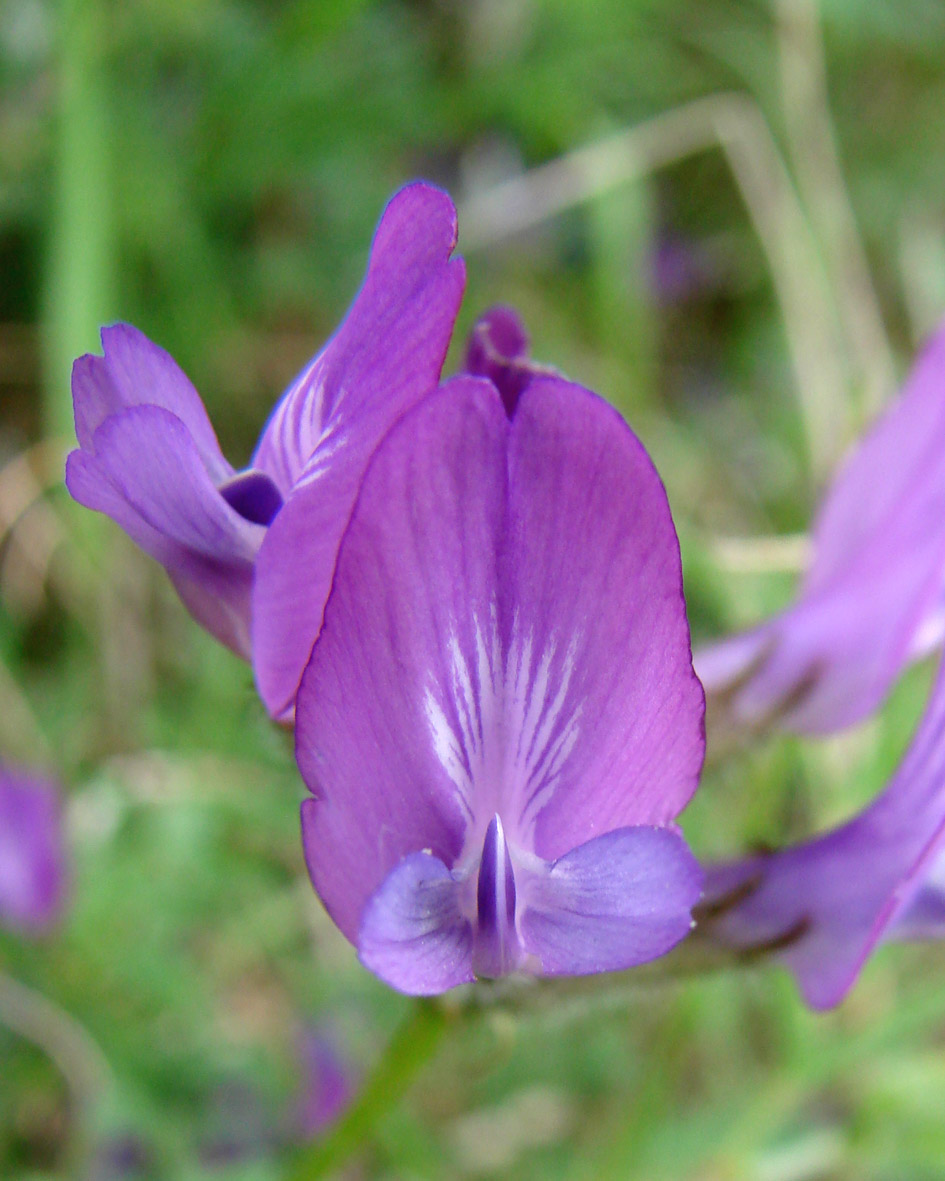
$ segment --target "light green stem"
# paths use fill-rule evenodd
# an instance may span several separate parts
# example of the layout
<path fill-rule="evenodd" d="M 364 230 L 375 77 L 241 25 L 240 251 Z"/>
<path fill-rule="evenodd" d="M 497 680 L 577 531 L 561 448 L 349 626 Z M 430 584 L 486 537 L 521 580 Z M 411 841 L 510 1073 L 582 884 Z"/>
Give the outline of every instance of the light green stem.
<path fill-rule="evenodd" d="M 299 1155 L 288 1173 L 289 1181 L 314 1181 L 335 1171 L 369 1141 L 380 1120 L 398 1105 L 414 1078 L 433 1056 L 445 1031 L 453 1021 L 453 1014 L 440 1003 L 425 999 L 417 1002 L 394 1036 L 373 1073 L 343 1116 L 324 1137 Z"/>
<path fill-rule="evenodd" d="M 45 298 L 43 428 L 48 436 L 72 436 L 70 374 L 72 361 L 78 354 L 96 348 L 98 328 L 112 313 L 112 257 L 113 251 L 110 152 L 111 141 L 106 64 L 108 27 L 100 0 L 60 0 L 56 68 L 57 108 L 55 179 Z"/>

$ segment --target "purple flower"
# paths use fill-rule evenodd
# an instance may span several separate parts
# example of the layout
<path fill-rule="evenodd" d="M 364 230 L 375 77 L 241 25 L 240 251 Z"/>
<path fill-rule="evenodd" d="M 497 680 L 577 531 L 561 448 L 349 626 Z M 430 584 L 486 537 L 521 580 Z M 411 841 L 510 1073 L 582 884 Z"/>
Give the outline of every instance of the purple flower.
<path fill-rule="evenodd" d="M 838 828 L 795 847 L 708 870 L 705 931 L 726 945 L 744 949 L 775 949 L 796 976 L 806 1000 L 815 1008 L 828 1008 L 843 999 L 875 945 L 884 939 L 926 936 L 945 932 L 945 897 L 942 852 L 945 841 L 945 670 L 943 666 L 922 722 L 898 770 L 882 794 L 860 814 Z"/>
<path fill-rule="evenodd" d="M 696 652 L 696 669 L 709 694 L 726 694 L 736 722 L 753 726 L 776 719 L 785 729 L 822 734 L 850 725 L 876 708 L 906 663 L 940 644 L 945 627 L 945 381 L 945 326 L 923 352 L 900 397 L 879 420 L 844 464 L 820 511 L 813 533 L 814 557 L 795 605 L 759 627 Z"/>
<path fill-rule="evenodd" d="M 340 1052 L 336 1037 L 329 1028 L 317 1027 L 306 1030 L 302 1038 L 301 1051 L 302 1084 L 298 1115 L 299 1134 L 305 1139 L 312 1139 L 323 1134 L 339 1117 L 348 1106 L 354 1094 L 355 1082 L 352 1067 Z"/>
<path fill-rule="evenodd" d="M 320 627 L 338 547 L 370 454 L 394 421 L 437 383 L 464 285 L 463 263 L 448 260 L 456 239 L 455 209 L 445 193 L 421 183 L 402 189 L 389 203 L 376 232 L 366 281 L 338 332 L 289 387 L 267 424 L 248 469 L 237 473 L 223 456 L 198 394 L 171 357 L 128 324 L 102 330 L 103 356 L 85 355 L 74 364 L 73 385 L 78 449 L 68 457 L 67 485 L 77 501 L 111 516 L 138 544 L 165 566 L 185 604 L 200 623 L 240 655 L 253 660 L 260 695 L 274 716 L 290 713 L 298 681 Z"/>
<path fill-rule="evenodd" d="M 535 374 L 515 395 L 509 416 L 510 384 L 498 373 L 499 384 L 463 375 L 429 396 L 397 425 L 374 455 L 341 549 L 324 627 L 300 686 L 296 722 L 297 758 L 313 797 L 302 805 L 303 842 L 310 876 L 329 912 L 368 968 L 402 992 L 432 995 L 472 979 L 509 973 L 580 974 L 630 967 L 665 953 L 688 933 L 702 875 L 673 821 L 695 790 L 704 752 L 704 696 L 692 670 L 678 546 L 663 486 L 641 445 L 615 412 L 593 393 L 562 379 Z"/>
<path fill-rule="evenodd" d="M 61 825 L 59 792 L 55 785 L 30 773 L 0 768 L 0 923 L 16 931 L 28 934 L 39 934 L 55 923 L 60 916 L 66 896 L 66 858 Z"/>

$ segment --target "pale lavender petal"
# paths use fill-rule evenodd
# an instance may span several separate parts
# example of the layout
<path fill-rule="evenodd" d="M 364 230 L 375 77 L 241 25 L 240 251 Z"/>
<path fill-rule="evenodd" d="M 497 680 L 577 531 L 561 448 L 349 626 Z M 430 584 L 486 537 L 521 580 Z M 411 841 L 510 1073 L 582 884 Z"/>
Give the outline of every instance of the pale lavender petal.
<path fill-rule="evenodd" d="M 366 282 L 337 334 L 290 388 L 268 424 L 252 464 L 268 473 L 289 500 L 274 522 L 259 557 L 254 603 L 254 664 L 260 694 L 272 713 L 278 714 L 290 707 L 303 669 L 320 627 L 340 542 L 370 455 L 396 420 L 438 382 L 466 279 L 462 260 L 449 260 L 456 241 L 455 209 L 445 192 L 416 183 L 398 192 L 386 209 L 375 236 Z"/>
<path fill-rule="evenodd" d="M 67 882 L 66 856 L 60 810 L 60 794 L 55 784 L 29 773 L 0 768 L 0 923 L 19 932 L 39 935 L 60 917 L 65 901 Z"/>
<path fill-rule="evenodd" d="M 861 550 L 890 534 L 897 538 L 906 524 L 900 517 L 927 517 L 927 503 L 940 499 L 945 481 L 945 464 L 942 453 L 945 442 L 945 324 L 925 346 L 899 396 L 854 449 L 838 473 L 818 515 L 813 531 L 814 557 L 803 587 L 808 594 L 828 584 L 837 574 L 842 573 Z"/>
<path fill-rule="evenodd" d="M 370 899 L 365 909 L 358 938 L 359 956 L 363 964 L 392 987 L 411 995 L 434 995 L 472 980 L 472 927 L 460 910 L 458 885 L 441 860 L 421 851 L 409 856 L 393 869 Z"/>
<path fill-rule="evenodd" d="M 945 883 L 943 879 L 941 854 L 931 874 L 886 931 L 884 938 L 899 941 L 925 941 L 945 938 Z"/>
<path fill-rule="evenodd" d="M 485 377 L 492 381 L 501 394 L 507 413 L 512 416 L 523 389 L 538 375 L 556 376 L 549 367 L 539 365 L 529 359 L 529 340 L 518 314 L 512 308 L 497 306 L 484 313 L 475 324 L 468 338 L 465 369 L 471 375 Z"/>
<path fill-rule="evenodd" d="M 77 437 L 82 450 L 94 450 L 93 436 L 98 427 L 109 417 L 135 406 L 152 405 L 166 409 L 184 424 L 213 480 L 220 481 L 233 472 L 221 453 L 214 431 L 198 393 L 171 356 L 130 324 L 117 324 L 102 329 L 101 335 L 104 357 L 89 354 L 81 357 L 73 365 L 72 386 Z"/>
<path fill-rule="evenodd" d="M 940 525 L 945 516 L 945 332 L 943 328 L 922 354 L 902 394 L 851 455 L 835 481 L 814 527 L 814 557 L 796 605 L 752 632 L 696 652 L 696 667 L 708 691 L 727 694 L 734 719 L 749 726 L 772 720 L 797 732 L 826 733 L 860 720 L 880 703 L 903 666 L 941 639 L 945 580 L 945 536 Z"/>
<path fill-rule="evenodd" d="M 678 543 L 663 485 L 642 445 L 612 408 L 589 391 L 559 379 L 540 378 L 524 390 L 512 421 L 509 462 L 511 505 L 501 578 L 508 611 L 517 613 L 523 640 L 530 646 L 534 668 L 529 698 L 543 703 L 533 728 L 526 815 L 536 819 L 536 853 L 550 861 L 597 834 L 630 825 L 665 825 L 682 810 L 696 787 L 704 756 L 703 691 L 692 670 Z"/>
<path fill-rule="evenodd" d="M 545 975 L 578 975 L 629 968 L 661 956 L 683 939 L 692 927 L 691 911 L 699 899 L 704 874 L 679 833 L 665 828 L 635 827 L 614 830 L 577 847 L 549 867 L 547 872 L 519 876 L 524 908 L 520 925 L 525 951 L 539 959 Z"/>
<path fill-rule="evenodd" d="M 476 651 L 476 620 L 488 620 L 495 595 L 495 556 L 505 508 L 507 420 L 493 386 L 463 377 L 435 392 L 390 434 L 370 467 L 345 538 L 324 627 L 300 687 L 296 713 L 296 753 L 304 779 L 317 798 L 305 807 L 304 844 L 314 886 L 340 929 L 355 942 L 364 903 L 405 856 L 426 848 L 447 865 L 453 865 L 462 850 L 469 807 L 457 783 L 462 771 L 445 746 L 460 720 L 440 714 L 431 690 L 453 678 L 457 651 Z"/>
<path fill-rule="evenodd" d="M 817 1009 L 837 1004 L 852 985 L 875 944 L 893 930 L 934 869 L 945 840 L 945 673 L 942 669 L 925 716 L 899 769 L 881 796 L 848 823 L 806 843 L 738 864 L 711 868 L 706 892 L 711 904 L 706 933 L 745 949 L 774 947 L 796 975 L 805 998 Z M 726 897 L 737 900 L 726 906 Z"/>
<path fill-rule="evenodd" d="M 188 429 L 175 415 L 160 407 L 141 405 L 108 418 L 92 435 L 92 450 L 75 450 L 67 460 L 66 482 L 72 496 L 83 505 L 111 516 L 132 539 L 167 569 L 188 606 L 214 635 L 248 657 L 249 596 L 254 559 L 265 528 L 246 519 L 228 504 L 213 483 Z"/>
<path fill-rule="evenodd" d="M 945 486 L 941 504 L 929 504 L 929 518 L 918 524 L 915 532 L 888 545 L 883 552 L 868 552 L 829 588 L 806 596 L 794 607 L 754 631 L 697 651 L 694 664 L 709 693 L 727 693 L 727 706 L 740 724 L 754 726 L 771 723 L 802 733 L 825 734 L 855 723 L 877 707 L 912 654 L 917 634 L 937 605 L 945 553 L 945 541 L 937 522 L 945 512 Z"/>

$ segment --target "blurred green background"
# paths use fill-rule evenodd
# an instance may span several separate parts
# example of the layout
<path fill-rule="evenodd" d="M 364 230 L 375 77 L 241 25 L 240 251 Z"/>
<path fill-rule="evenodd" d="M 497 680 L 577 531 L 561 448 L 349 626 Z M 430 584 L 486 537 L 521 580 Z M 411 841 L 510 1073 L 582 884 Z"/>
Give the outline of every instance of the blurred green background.
<path fill-rule="evenodd" d="M 755 620 L 790 597 L 812 508 L 836 459 L 901 377 L 917 344 L 945 310 L 945 4 L 932 0 L 322 0 L 1 0 L 0 46 L 0 758 L 56 771 L 66 786 L 74 897 L 59 931 L 34 943 L 0 932 L 0 976 L 28 989 L 65 1072 L 37 1045 L 0 1025 L 0 1177 L 282 1178 L 298 1141 L 299 1043 L 308 1027 L 329 1028 L 357 1072 L 368 1071 L 411 1004 L 369 977 L 324 915 L 303 872 L 296 813 L 303 792 L 287 736 L 267 724 L 248 670 L 191 624 L 162 573 L 112 526 L 71 504 L 60 483 L 71 424 L 68 367 L 108 320 L 127 318 L 170 351 L 202 392 L 230 460 L 243 463 L 277 394 L 338 323 L 361 278 L 373 227 L 390 192 L 416 176 L 442 183 L 458 201 L 469 282 L 457 340 L 492 301 L 515 303 L 527 318 L 536 356 L 600 391 L 622 410 L 656 458 L 679 522 L 694 635 L 709 637 Z M 811 1016 L 777 967 L 616 990 L 607 983 L 566 1006 L 527 1001 L 458 1025 L 407 1094 L 391 1094 L 349 1172 L 353 1178 L 640 1178 L 649 1181 L 895 1181 L 945 1178 L 945 952 L 936 947 L 883 949 L 839 1011 Z M 715 752 L 684 827 L 697 852 L 714 856 L 806 834 L 848 814 L 882 786 L 920 715 L 930 670 L 908 675 L 878 718 L 828 743 L 777 737 Z M 601 148 L 549 173 L 528 171 L 591 143 Z M 509 233 L 516 208 L 529 224 Z"/>

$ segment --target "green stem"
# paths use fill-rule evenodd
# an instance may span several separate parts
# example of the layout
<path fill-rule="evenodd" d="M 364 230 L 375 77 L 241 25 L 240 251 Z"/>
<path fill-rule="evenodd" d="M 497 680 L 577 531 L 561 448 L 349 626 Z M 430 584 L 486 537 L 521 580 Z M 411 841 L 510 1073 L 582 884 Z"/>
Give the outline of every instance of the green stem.
<path fill-rule="evenodd" d="M 44 427 L 46 435 L 72 437 L 70 378 L 72 360 L 80 353 L 97 347 L 98 329 L 112 311 L 112 239 L 110 149 L 112 135 L 107 78 L 108 23 L 100 0 L 60 0 L 57 54 L 57 114 L 55 178 L 47 276 L 44 339 L 45 388 L 44 393 Z"/>
<path fill-rule="evenodd" d="M 399 1103 L 414 1078 L 433 1056 L 446 1030 L 453 1020 L 454 1014 L 437 1002 L 425 999 L 417 1002 L 392 1039 L 385 1053 L 355 1100 L 326 1136 L 298 1155 L 288 1173 L 288 1181 L 314 1181 L 336 1170 L 369 1141 L 380 1120 Z"/>

